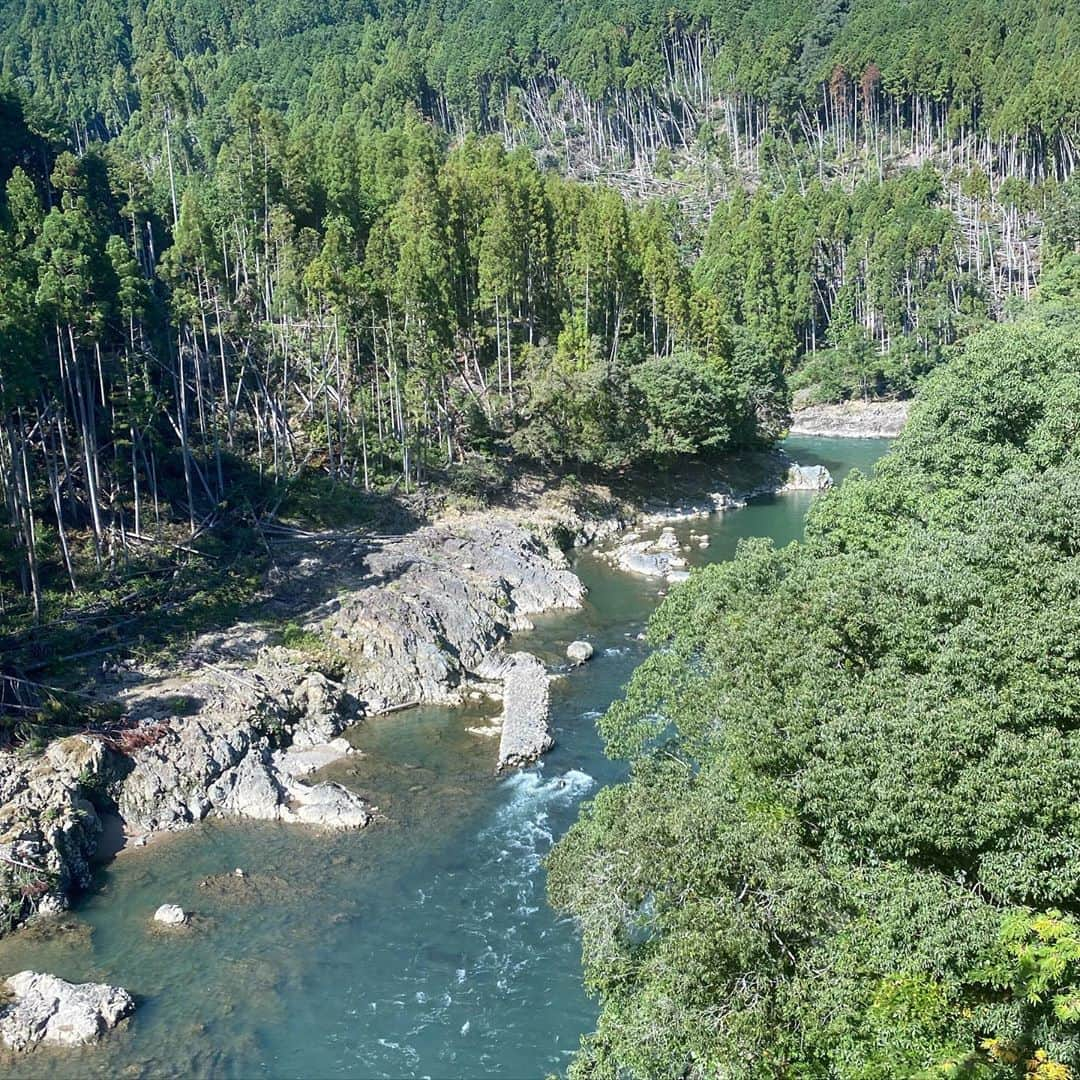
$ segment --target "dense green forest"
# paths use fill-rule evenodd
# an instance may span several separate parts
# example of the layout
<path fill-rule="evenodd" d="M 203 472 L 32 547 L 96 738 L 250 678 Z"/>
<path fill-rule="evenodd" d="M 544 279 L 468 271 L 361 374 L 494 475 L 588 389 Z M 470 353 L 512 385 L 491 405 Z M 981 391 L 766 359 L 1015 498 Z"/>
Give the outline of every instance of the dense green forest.
<path fill-rule="evenodd" d="M 600 724 L 610 752 L 632 762 L 631 781 L 602 791 L 551 857 L 550 888 L 554 902 L 582 921 L 587 982 L 603 1002 L 600 1022 L 571 1071 L 576 1077 L 1019 1077 L 1063 1080 L 1080 1070 L 1080 650 L 1080 317 L 1073 304 L 1046 304 L 1014 325 L 976 334 L 923 388 L 904 434 L 871 477 L 855 475 L 813 506 L 804 543 L 777 549 L 768 541 L 744 541 L 735 560 L 699 571 L 660 608 L 649 631 L 657 650 Z"/>
<path fill-rule="evenodd" d="M 822 399 L 909 393 L 955 341 L 987 321 L 1009 317 L 1048 272 L 1062 277 L 1078 245 L 1076 12 L 1070 3 L 776 4 L 762 0 L 665 10 L 650 4 L 281 4 L 4 1 L 0 6 L 0 475 L 4 498 L 4 626 L 49 619 L 151 557 L 179 561 L 227 527 L 248 528 L 288 497 L 288 485 L 316 481 L 321 492 L 407 490 L 429 483 L 487 496 L 504 484 L 512 461 L 547 470 L 618 469 L 770 442 L 784 429 L 793 391 Z"/>
<path fill-rule="evenodd" d="M 695 0 L 674 8 L 644 0 L 505 3 L 348 0 L 0 0 L 0 585 L 1 707 L 38 715 L 37 673 L 51 656 L 109 647 L 158 604 L 171 622 L 222 615 L 219 599 L 249 586 L 264 522 L 291 506 L 320 509 L 435 486 L 475 499 L 496 496 L 514 469 L 606 473 L 771 444 L 786 430 L 794 394 L 824 400 L 920 393 L 910 428 L 873 477 L 856 477 L 815 506 L 804 543 L 779 550 L 757 541 L 674 592 L 652 624 L 657 651 L 601 725 L 611 753 L 631 761 L 631 780 L 603 792 L 553 854 L 552 899 L 582 922 L 587 978 L 603 1013 L 572 1068 L 577 1077 L 1071 1077 L 1080 1067 L 1078 520 L 1080 229 L 1080 10 L 1074 0 Z"/>

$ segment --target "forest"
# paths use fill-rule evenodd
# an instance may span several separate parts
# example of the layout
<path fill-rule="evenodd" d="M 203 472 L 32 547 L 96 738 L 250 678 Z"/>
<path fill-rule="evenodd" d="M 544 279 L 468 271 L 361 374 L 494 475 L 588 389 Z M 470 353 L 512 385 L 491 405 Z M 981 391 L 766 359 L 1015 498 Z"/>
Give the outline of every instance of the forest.
<path fill-rule="evenodd" d="M 256 520 L 296 481 L 336 492 L 441 487 L 487 498 L 505 483 L 512 462 L 546 470 L 619 469 L 771 442 L 783 431 L 792 395 L 821 400 L 909 393 L 957 339 L 1034 295 L 1040 272 L 1071 256 L 1080 232 L 1073 152 L 1078 113 L 1072 46 L 1078 22 L 1069 4 L 946 3 L 924 12 L 873 2 L 816 7 L 761 2 L 660 11 L 647 4 L 450 5 L 142 3 L 5 2 L 0 9 L 0 390 L 5 538 L 4 625 L 46 620 L 148 557 Z"/>
<path fill-rule="evenodd" d="M 979 332 L 922 387 L 906 430 L 872 477 L 855 475 L 813 506 L 805 542 L 778 549 L 766 540 L 743 541 L 736 559 L 698 571 L 659 608 L 649 631 L 656 649 L 600 723 L 610 753 L 631 762 L 631 780 L 602 791 L 556 848 L 549 867 L 551 898 L 582 923 L 587 983 L 602 1001 L 600 1023 L 570 1070 L 573 1077 L 988 1077 L 1066 1080 L 1080 1068 L 1080 826 L 1076 810 L 1080 796 L 1080 500 L 1077 485 L 1080 385 L 1080 324 L 1074 295 L 1070 303 L 1046 302 L 1016 323 Z"/>
<path fill-rule="evenodd" d="M 1066 1080 L 1080 1071 L 1079 766 L 1080 418 L 1080 9 L 1074 0 L 688 0 L 674 7 L 645 0 L 391 0 L 0 0 L 0 742 L 33 742 L 64 705 L 43 682 L 51 664 L 154 641 L 150 621 L 191 628 L 221 620 L 264 570 L 265 529 L 280 517 L 354 526 L 401 497 L 434 492 L 480 504 L 503 496 L 516 474 L 615 476 L 772 445 L 787 431 L 794 402 L 917 396 L 908 430 L 872 477 L 855 477 L 814 506 L 802 544 L 746 542 L 734 561 L 699 571 L 663 604 L 649 631 L 657 650 L 600 723 L 609 753 L 628 762 L 629 781 L 600 792 L 550 858 L 551 901 L 581 923 L 586 978 L 602 1012 L 571 1068 L 574 1078 L 952 1076 Z"/>

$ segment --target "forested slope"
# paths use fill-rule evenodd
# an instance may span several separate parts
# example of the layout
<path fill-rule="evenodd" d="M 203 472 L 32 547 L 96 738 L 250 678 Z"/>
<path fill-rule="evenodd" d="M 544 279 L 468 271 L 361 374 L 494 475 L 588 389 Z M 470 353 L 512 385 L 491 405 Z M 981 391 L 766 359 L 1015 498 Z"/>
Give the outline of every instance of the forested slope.
<path fill-rule="evenodd" d="M 780 550 L 748 543 L 734 562 L 696 574 L 663 607 L 651 631 L 659 648 L 602 724 L 612 752 L 632 760 L 632 780 L 602 793 L 551 860 L 552 898 L 583 922 L 587 979 L 604 1004 L 599 1026 L 573 1067 L 578 1076 L 1009 1076 L 1061 1080 L 1080 1068 L 1078 662 L 1080 186 L 1074 175 L 1080 119 L 1080 13 L 1074 0 L 892 0 L 531 3 L 175 0 L 0 0 L 0 480 L 8 519 L 0 531 L 1 706 L 35 732 L 51 716 L 41 668 L 136 637 L 156 604 L 171 622 L 222 617 L 229 595 L 249 587 L 264 524 L 285 509 L 357 508 L 356 493 L 411 491 L 427 483 L 489 497 L 519 463 L 547 471 L 619 470 L 769 443 L 784 430 L 793 387 L 827 398 L 923 391 L 907 433 L 873 478 L 855 478 L 815 507 L 804 544 Z"/>
<path fill-rule="evenodd" d="M 664 8 L 648 3 L 253 3 L 0 0 L 0 476 L 6 507 L 4 612 L 12 627 L 58 615 L 166 551 L 168 566 L 227 527 L 246 529 L 300 488 L 326 495 L 437 485 L 490 496 L 517 461 L 546 470 L 620 469 L 770 442 L 783 428 L 793 389 L 825 399 L 909 393 L 955 341 L 989 320 L 1005 318 L 1049 275 L 1067 289 L 1080 240 L 1080 199 L 1073 171 L 1078 115 L 1074 4 L 993 2 L 777 4 L 763 0 Z"/>
<path fill-rule="evenodd" d="M 1080 425 L 1080 323 L 1075 305 L 1047 305 L 1015 325 L 979 333 L 924 386 L 905 432 L 871 477 L 854 476 L 812 509 L 805 542 L 778 550 L 765 541 L 745 541 L 735 560 L 697 572 L 658 610 L 649 633 L 658 649 L 600 724 L 611 752 L 632 761 L 631 781 L 601 792 L 556 850 L 549 865 L 551 898 L 582 922 L 587 981 L 603 1002 L 600 1023 L 571 1072 L 578 1077 L 919 1076 L 1065 1078 L 1080 1070 L 1080 819 Z"/>

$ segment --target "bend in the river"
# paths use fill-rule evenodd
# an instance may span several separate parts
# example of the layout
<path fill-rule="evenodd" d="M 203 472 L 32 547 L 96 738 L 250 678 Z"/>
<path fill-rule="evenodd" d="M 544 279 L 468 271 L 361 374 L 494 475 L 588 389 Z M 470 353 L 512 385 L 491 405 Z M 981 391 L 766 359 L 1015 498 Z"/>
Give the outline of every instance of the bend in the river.
<path fill-rule="evenodd" d="M 0 970 L 43 969 L 68 979 L 113 982 L 130 988 L 140 1005 L 133 1023 L 89 1049 L 65 1053 L 55 1066 L 67 1076 L 539 1077 L 562 1069 L 596 1015 L 582 988 L 574 925 L 556 918 L 545 903 L 542 858 L 574 818 L 583 797 L 620 776 L 620 766 L 604 757 L 594 723 L 647 653 L 641 633 L 665 586 L 618 572 L 585 550 L 575 567 L 591 591 L 583 609 L 540 617 L 535 630 L 515 640 L 555 667 L 564 664 L 566 643 L 582 637 L 596 646 L 595 659 L 553 684 L 552 710 L 557 746 L 538 766 L 503 778 L 492 777 L 492 743 L 467 729 L 484 726 L 485 712 L 431 707 L 369 719 L 351 735 L 363 752 L 334 765 L 334 777 L 373 798 L 385 820 L 359 833 L 323 834 L 281 824 L 210 822 L 123 856 L 101 869 L 99 885 L 71 915 L 0 942 Z M 691 563 L 727 559 L 743 536 L 770 536 L 780 545 L 800 536 L 811 494 L 797 493 L 756 499 L 744 509 L 678 526 L 679 534 L 707 533 L 709 547 L 691 547 Z M 867 470 L 888 445 L 880 440 L 801 438 L 789 440 L 788 451 L 803 464 L 823 463 L 840 479 L 852 466 Z M 164 902 L 179 903 L 195 917 L 177 933 L 155 932 L 150 915 Z M 37 1076 L 50 1067 L 48 1055 L 0 1062 L 6 1074 Z"/>

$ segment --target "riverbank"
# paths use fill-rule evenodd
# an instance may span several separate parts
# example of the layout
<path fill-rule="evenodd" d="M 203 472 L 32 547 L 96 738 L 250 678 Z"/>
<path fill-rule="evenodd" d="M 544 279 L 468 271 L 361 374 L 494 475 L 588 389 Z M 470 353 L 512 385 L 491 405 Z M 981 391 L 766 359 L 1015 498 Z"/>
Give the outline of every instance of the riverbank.
<path fill-rule="evenodd" d="M 356 751 L 315 775 L 353 790 L 378 812 L 362 832 L 211 816 L 196 826 L 166 834 L 97 868 L 92 888 L 69 914 L 41 920 L 0 942 L 0 974 L 32 968 L 77 983 L 89 981 L 125 987 L 138 1001 L 134 1019 L 93 1048 L 36 1052 L 22 1061 L 0 1054 L 0 1073 L 33 1078 L 52 1060 L 64 1075 L 297 1075 L 385 1077 L 432 1075 L 455 1079 L 559 1073 L 596 1014 L 581 985 L 576 929 L 545 906 L 543 858 L 577 815 L 580 801 L 621 777 L 621 767 L 603 754 L 596 721 L 650 652 L 641 632 L 669 584 L 661 578 L 621 572 L 600 554 L 626 538 L 621 531 L 569 553 L 570 568 L 588 589 L 581 607 L 530 616 L 536 628 L 515 632 L 508 647 L 527 650 L 558 676 L 551 684 L 550 724 L 556 745 L 531 769 L 495 774 L 498 739 L 475 735 L 500 712 L 499 703 L 466 695 L 464 706 L 431 705 L 369 717 L 344 734 Z M 756 498 L 740 510 L 672 522 L 690 569 L 728 560 L 747 538 L 768 537 L 780 545 L 799 538 L 812 491 Z M 792 440 L 789 453 L 801 463 L 825 465 L 839 481 L 851 467 L 868 472 L 882 448 L 867 440 Z M 180 904 L 191 926 L 167 935 L 152 920 L 162 903 Z M 576 639 L 594 644 L 594 658 L 577 668 L 567 664 L 566 646 Z M 633 525 L 643 539 L 668 527 L 656 520 Z M 656 483 L 654 497 L 686 489 Z"/>
<path fill-rule="evenodd" d="M 869 401 L 854 400 L 841 403 L 813 405 L 795 409 L 790 430 L 791 435 L 856 438 L 896 438 L 906 423 L 911 401 Z"/>
<path fill-rule="evenodd" d="M 378 814 L 378 807 L 334 781 L 311 782 L 312 773 L 349 752 L 340 733 L 365 717 L 419 704 L 459 704 L 471 696 L 501 700 L 510 676 L 516 693 L 525 669 L 539 672 L 525 696 L 537 708 L 503 710 L 503 764 L 525 765 L 550 746 L 541 666 L 502 660 L 510 635 L 529 628 L 533 615 L 581 605 L 585 589 L 567 564 L 565 550 L 608 537 L 636 521 L 678 520 L 737 505 L 750 493 L 781 488 L 788 480 L 788 460 L 776 452 L 734 459 L 722 470 L 702 465 L 665 476 L 662 496 L 655 479 L 631 477 L 616 487 L 570 481 L 552 487 L 532 478 L 521 483 L 504 505 L 480 511 L 451 510 L 409 533 L 383 536 L 285 530 L 277 537 L 260 605 L 267 617 L 202 634 L 178 655 L 159 662 L 106 662 L 101 678 L 82 692 L 123 711 L 124 725 L 107 737 L 85 734 L 55 741 L 40 758 L 0 754 L 0 914 L 4 928 L 16 926 L 35 913 L 62 910 L 72 895 L 89 884 L 107 813 L 119 816 L 126 843 L 142 844 L 156 834 L 182 829 L 211 815 L 346 829 L 363 828 Z"/>

